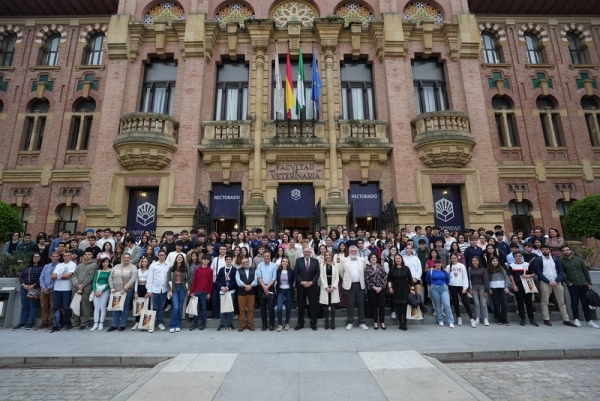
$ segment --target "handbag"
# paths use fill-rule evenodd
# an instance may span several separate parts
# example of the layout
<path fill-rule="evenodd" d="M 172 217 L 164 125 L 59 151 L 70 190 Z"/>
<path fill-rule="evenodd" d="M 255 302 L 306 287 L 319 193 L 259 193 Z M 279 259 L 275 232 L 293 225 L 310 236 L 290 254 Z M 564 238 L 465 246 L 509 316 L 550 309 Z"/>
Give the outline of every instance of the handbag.
<path fill-rule="evenodd" d="M 81 294 L 77 292 L 73 297 L 71 302 L 70 307 L 72 310 L 74 315 L 79 316 L 80 316 L 81 306 L 82 296 Z"/>
<path fill-rule="evenodd" d="M 424 318 L 422 312 L 418 306 L 416 307 L 410 306 L 412 305 L 407 305 L 406 315 L 406 319 L 411 320 L 421 320 Z"/>
<path fill-rule="evenodd" d="M 600 295 L 593 290 L 589 289 L 586 294 L 586 297 L 588 301 L 589 305 L 593 306 L 594 307 L 600 307 Z"/>
<path fill-rule="evenodd" d="M 39 299 L 41 294 L 41 291 L 38 289 L 34 288 L 27 291 L 27 298 L 34 299 Z M 28 271 L 28 281 L 31 282 L 31 267 Z"/>
<path fill-rule="evenodd" d="M 97 278 L 96 276 L 96 291 L 103 291 L 106 286 L 105 284 L 102 285 L 98 285 L 99 275 L 101 274 L 98 274 Z M 94 299 L 95 295 L 95 291 L 92 291 L 92 292 L 89 297 L 89 301 L 92 302 Z"/>
<path fill-rule="evenodd" d="M 186 309 L 186 313 L 191 316 L 197 316 L 198 314 L 197 310 L 198 304 L 198 297 L 192 297 L 194 298 L 190 298 L 188 305 Z"/>

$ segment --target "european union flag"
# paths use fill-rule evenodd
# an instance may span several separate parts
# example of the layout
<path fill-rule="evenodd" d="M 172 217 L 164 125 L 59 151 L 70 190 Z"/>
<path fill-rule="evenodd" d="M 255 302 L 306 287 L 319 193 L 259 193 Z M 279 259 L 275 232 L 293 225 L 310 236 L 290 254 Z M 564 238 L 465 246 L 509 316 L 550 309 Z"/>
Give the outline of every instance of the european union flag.
<path fill-rule="evenodd" d="M 317 116 L 320 109 L 320 99 L 321 95 L 322 85 L 321 77 L 319 72 L 317 58 L 315 53 L 313 50 L 312 71 L 312 83 L 311 100 L 315 101 L 315 105 L 317 112 Z"/>

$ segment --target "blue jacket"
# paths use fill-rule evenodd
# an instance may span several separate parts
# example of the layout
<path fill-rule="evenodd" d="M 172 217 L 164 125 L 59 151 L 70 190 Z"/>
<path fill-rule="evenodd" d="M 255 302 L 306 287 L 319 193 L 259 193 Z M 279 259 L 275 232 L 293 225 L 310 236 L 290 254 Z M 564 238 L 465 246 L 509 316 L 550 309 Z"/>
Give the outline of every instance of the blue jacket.
<path fill-rule="evenodd" d="M 236 274 L 237 270 L 232 264 L 229 278 L 230 279 L 226 280 L 225 273 L 225 267 L 221 268 L 217 274 L 215 283 L 219 289 L 222 287 L 228 287 L 229 291 L 233 290 L 237 287 L 236 278 Z"/>
<path fill-rule="evenodd" d="M 541 280 L 548 284 L 551 282 L 544 276 L 543 271 L 543 256 L 537 256 L 531 263 L 536 274 L 539 278 Z M 558 283 L 562 282 L 564 278 L 564 268 L 562 263 L 558 257 L 552 257 L 555 263 L 556 273 L 557 271 L 557 276 L 554 282 Z"/>
<path fill-rule="evenodd" d="M 477 246 L 474 249 L 472 246 L 468 246 L 463 253 L 467 267 L 472 267 L 472 263 L 471 262 L 473 257 L 478 257 L 483 260 L 483 253 L 482 249 Z"/>
<path fill-rule="evenodd" d="M 7 255 L 11 255 L 9 253 L 9 246 L 11 241 L 9 241 L 5 243 L 3 250 L 3 254 Z M 23 242 L 21 241 L 19 241 L 15 250 L 23 246 Z"/>

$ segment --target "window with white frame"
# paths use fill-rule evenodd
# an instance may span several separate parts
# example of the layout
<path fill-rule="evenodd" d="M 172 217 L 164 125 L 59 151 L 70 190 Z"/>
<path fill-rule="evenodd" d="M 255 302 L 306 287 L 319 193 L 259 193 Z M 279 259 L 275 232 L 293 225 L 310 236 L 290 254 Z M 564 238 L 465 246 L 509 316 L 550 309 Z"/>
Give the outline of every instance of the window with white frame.
<path fill-rule="evenodd" d="M 40 65 L 45 66 L 58 66 L 59 46 L 61 35 L 57 33 L 48 37 L 45 42 L 41 49 L 41 56 Z"/>
<path fill-rule="evenodd" d="M 38 151 L 41 149 L 46 121 L 46 117 L 50 107 L 49 102 L 44 99 L 42 100 L 37 100 L 30 106 L 25 119 L 25 130 L 23 142 L 21 149 L 24 151 Z"/>
<path fill-rule="evenodd" d="M 574 32 L 568 32 L 566 36 L 569 44 L 569 48 L 571 59 L 573 64 L 586 64 L 586 57 L 584 49 L 582 45 L 582 42 L 579 36 Z"/>
<path fill-rule="evenodd" d="M 217 75 L 215 108 L 215 121 L 246 120 L 248 107 L 248 90 L 249 68 L 245 62 L 225 62 L 218 68 Z"/>
<path fill-rule="evenodd" d="M 519 146 L 516 129 L 514 109 L 510 100 L 505 95 L 500 97 L 494 97 L 492 100 L 492 106 L 494 110 L 495 121 L 500 144 L 503 147 L 515 147 Z"/>
<path fill-rule="evenodd" d="M 543 64 L 544 62 L 543 54 L 542 50 L 540 46 L 539 40 L 532 32 L 526 32 L 524 36 L 526 43 L 526 48 L 528 60 L 528 64 Z"/>
<path fill-rule="evenodd" d="M 0 66 L 11 66 L 14 57 L 15 45 L 17 38 L 16 34 L 9 34 L 3 38 L 0 42 Z"/>

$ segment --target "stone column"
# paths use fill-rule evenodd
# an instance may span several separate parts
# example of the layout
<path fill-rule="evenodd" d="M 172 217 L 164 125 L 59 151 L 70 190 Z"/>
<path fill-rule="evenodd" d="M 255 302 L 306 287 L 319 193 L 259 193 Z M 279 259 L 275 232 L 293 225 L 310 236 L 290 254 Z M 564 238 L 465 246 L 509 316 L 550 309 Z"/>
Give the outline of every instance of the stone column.
<path fill-rule="evenodd" d="M 348 207 L 343 198 L 340 188 L 340 182 L 339 175 L 340 169 L 337 148 L 337 134 L 335 117 L 338 110 L 335 104 L 335 94 L 339 85 L 334 76 L 334 68 L 336 60 L 334 52 L 336 48 L 340 31 L 343 25 L 343 21 L 316 21 L 315 24 L 317 28 L 321 44 L 321 48 L 324 53 L 325 79 L 327 118 L 327 125 L 329 144 L 329 169 L 330 185 L 328 193 L 328 197 L 323 207 L 326 218 L 326 225 L 329 227 L 334 227 L 340 224 L 346 226 Z"/>
<path fill-rule="evenodd" d="M 268 71 L 268 49 L 271 32 L 273 27 L 272 22 L 266 21 L 247 21 L 246 25 L 251 38 L 254 53 L 252 63 L 254 95 L 252 94 L 254 101 L 250 101 L 251 107 L 250 114 L 255 116 L 254 127 L 254 145 L 252 165 L 253 170 L 252 179 L 252 186 L 250 198 L 244 205 L 243 208 L 246 218 L 246 225 L 250 227 L 257 227 L 266 228 L 266 219 L 268 207 L 264 200 L 264 196 L 262 188 L 262 134 L 264 130 L 264 115 L 267 110 L 266 103 L 268 96 L 264 95 L 265 79 L 269 75 L 264 72 Z"/>

